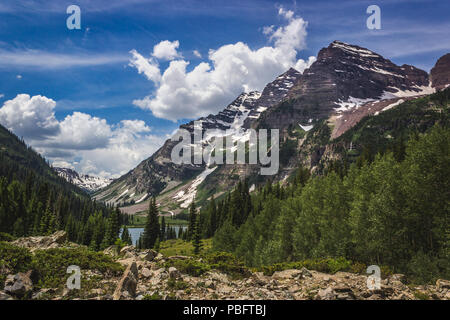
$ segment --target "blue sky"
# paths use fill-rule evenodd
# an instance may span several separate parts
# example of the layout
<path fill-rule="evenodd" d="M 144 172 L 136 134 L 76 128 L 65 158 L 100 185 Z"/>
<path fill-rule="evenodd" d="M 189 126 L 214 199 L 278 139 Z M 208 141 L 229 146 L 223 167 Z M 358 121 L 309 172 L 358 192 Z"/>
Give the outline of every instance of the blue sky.
<path fill-rule="evenodd" d="M 27 0 L 0 2 L 0 107 L 10 100 L 9 109 L 25 113 L 31 109 L 45 116 L 35 115 L 32 120 L 10 116 L 7 125 L 56 164 L 70 166 L 89 173 L 115 177 L 126 172 L 157 149 L 168 135 L 186 120 L 220 110 L 245 88 L 261 90 L 264 83 L 269 81 L 290 64 L 303 68 L 308 66 L 308 59 L 335 39 L 369 48 L 399 64 L 411 64 L 428 71 L 439 57 L 450 51 L 449 22 L 450 2 L 445 0 L 337 1 L 267 1 L 263 0 L 229 1 L 116 0 L 48 1 Z M 366 7 L 375 3 L 381 7 L 382 30 L 368 30 L 366 26 Z M 81 30 L 68 30 L 66 26 L 66 8 L 73 3 L 81 8 Z M 210 89 L 188 96 L 180 94 L 179 99 L 168 97 L 164 89 L 174 90 L 184 85 L 188 88 L 204 86 Z M 232 84 L 220 86 L 228 80 L 226 72 L 235 73 L 229 57 L 242 58 L 240 68 L 245 67 L 249 75 L 231 79 Z M 167 39 L 172 45 L 177 41 L 176 56 L 155 56 L 154 46 Z M 98 124 L 99 132 L 69 138 L 61 136 L 65 126 L 74 125 L 66 134 L 79 130 L 87 132 L 90 126 L 83 128 L 82 123 Z M 265 47 L 273 49 L 281 48 L 286 58 L 274 58 L 276 53 L 267 54 L 258 50 Z M 210 69 L 187 75 L 201 63 L 208 63 Z M 261 58 L 278 59 L 266 68 L 263 62 L 252 63 Z M 44 123 L 44 135 L 37 134 L 39 128 L 23 128 Z M 28 94 L 30 99 L 13 100 L 20 94 Z M 152 79 L 151 66 L 157 66 L 158 74 Z M 298 37 L 289 34 L 288 26 L 299 33 Z M 116 151 L 118 163 L 108 160 Z M 68 142 L 64 148 L 58 143 L 57 139 Z M 275 31 L 264 33 L 264 27 L 270 27 Z M 175 74 L 164 79 L 165 71 Z M 217 51 L 215 58 L 211 56 L 210 49 Z M 142 61 L 129 62 L 134 58 L 142 58 Z M 260 69 L 267 69 L 266 73 L 260 75 Z M 92 138 L 93 144 L 82 141 Z M 253 82 L 252 76 L 262 80 Z"/>

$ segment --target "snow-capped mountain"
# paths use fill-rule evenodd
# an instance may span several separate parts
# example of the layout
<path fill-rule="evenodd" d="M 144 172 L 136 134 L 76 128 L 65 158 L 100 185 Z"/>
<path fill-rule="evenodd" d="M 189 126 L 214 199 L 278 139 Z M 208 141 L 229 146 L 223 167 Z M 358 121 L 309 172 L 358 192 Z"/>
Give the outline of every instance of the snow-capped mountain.
<path fill-rule="evenodd" d="M 197 186 L 213 171 L 206 168 L 206 164 L 198 165 L 176 165 L 171 160 L 171 150 L 179 142 L 168 139 L 163 146 L 148 159 L 143 161 L 134 169 L 114 182 L 107 188 L 99 193 L 95 194 L 97 200 L 115 203 L 133 202 L 138 203 L 143 201 L 149 195 L 159 194 L 162 190 L 172 188 L 186 180 L 200 177 L 187 186 L 185 191 L 178 193 L 177 201 L 186 207 L 195 196 Z M 201 121 L 203 130 L 232 130 L 234 135 L 243 135 L 246 128 L 250 128 L 256 119 L 269 108 L 282 101 L 301 75 L 297 70 L 291 68 L 266 86 L 262 93 L 255 91 L 241 94 L 230 104 L 217 114 L 210 114 L 195 121 Z M 193 133 L 195 120 L 179 127 Z M 202 142 L 206 143 L 210 137 L 206 137 Z"/>
<path fill-rule="evenodd" d="M 401 103 L 400 99 L 410 99 L 432 93 L 448 84 L 449 73 L 449 57 L 443 56 L 432 70 L 431 77 L 424 71 L 409 65 L 397 65 L 371 50 L 339 41 L 334 41 L 327 47 L 320 50 L 316 61 L 303 74 L 291 68 L 266 86 L 261 93 L 257 92 L 242 93 L 229 105 L 217 114 L 198 119 L 202 124 L 203 130 L 209 129 L 232 130 L 239 139 L 246 139 L 245 132 L 248 128 L 280 129 L 282 135 L 281 139 L 288 139 L 287 132 L 293 128 L 309 131 L 322 120 L 328 119 L 333 127 L 333 137 L 338 136 L 353 126 L 366 115 L 382 112 Z M 118 204 L 125 203 L 141 203 L 151 195 L 164 194 L 167 201 L 175 201 L 184 209 L 197 195 L 198 188 L 205 185 L 220 192 L 229 188 L 240 178 L 254 175 L 259 169 L 257 165 L 221 165 L 211 168 L 204 163 L 200 165 L 186 164 L 178 165 L 171 162 L 171 151 L 178 142 L 168 139 L 162 147 L 149 158 L 143 161 L 134 169 L 115 181 L 109 186 L 94 195 L 97 200 Z M 292 168 L 281 168 L 279 176 L 274 179 L 285 179 Z M 194 129 L 194 120 L 179 127 L 185 129 L 193 133 Z M 207 143 L 211 136 L 203 139 L 202 143 Z M 318 152 L 313 155 L 320 158 L 322 153 Z M 357 110 L 358 114 L 349 114 Z M 146 210 L 143 205 L 139 210 Z"/>
<path fill-rule="evenodd" d="M 339 41 L 334 41 L 327 47 L 320 50 L 316 61 L 307 69 L 303 73 L 299 79 L 289 91 L 287 96 L 289 100 L 289 109 L 284 105 L 280 104 L 267 111 L 258 121 L 272 128 L 285 128 L 291 125 L 307 125 L 316 120 L 326 118 L 332 113 L 345 111 L 372 101 L 432 93 L 436 90 L 431 86 L 427 72 L 406 64 L 399 66 L 371 50 Z M 279 112 L 282 107 L 283 112 Z"/>
<path fill-rule="evenodd" d="M 109 185 L 114 179 L 108 179 L 100 177 L 82 174 L 80 174 L 73 169 L 67 168 L 54 167 L 54 169 L 57 173 L 57 174 L 65 179 L 69 182 L 85 190 L 90 193 L 96 191 Z"/>

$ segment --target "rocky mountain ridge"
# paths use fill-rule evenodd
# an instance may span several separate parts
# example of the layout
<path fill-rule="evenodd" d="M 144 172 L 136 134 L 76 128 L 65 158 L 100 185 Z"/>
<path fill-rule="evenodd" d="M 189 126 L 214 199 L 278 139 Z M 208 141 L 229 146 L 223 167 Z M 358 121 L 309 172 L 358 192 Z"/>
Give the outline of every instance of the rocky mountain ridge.
<path fill-rule="evenodd" d="M 73 169 L 67 168 L 54 167 L 54 169 L 60 177 L 62 177 L 71 183 L 90 193 L 94 192 L 109 185 L 114 179 L 108 179 L 100 177 L 83 174 L 80 174 Z"/>
<path fill-rule="evenodd" d="M 188 164 L 180 165 L 174 164 L 171 160 L 171 151 L 178 142 L 168 139 L 160 149 L 148 159 L 143 161 L 134 169 L 114 182 L 107 188 L 95 194 L 97 200 L 115 203 L 140 203 L 151 195 L 155 195 L 174 188 L 186 181 L 194 178 L 205 171 L 205 164 L 199 165 L 192 165 Z M 262 93 L 256 92 L 242 93 L 222 111 L 215 115 L 211 115 L 195 120 L 201 122 L 203 131 L 208 130 L 228 130 L 235 135 L 243 134 L 246 128 L 251 127 L 254 120 L 259 118 L 260 114 L 283 99 L 300 76 L 299 72 L 291 68 L 266 86 Z M 192 133 L 194 129 L 194 121 L 192 121 L 179 127 Z M 203 144 L 212 137 L 205 137 Z M 187 203 L 181 199 L 179 203 Z"/>
<path fill-rule="evenodd" d="M 425 71 L 406 64 L 399 66 L 368 49 L 338 41 L 334 41 L 327 47 L 320 50 L 316 61 L 302 74 L 292 68 L 267 85 L 262 92 L 243 93 L 225 109 L 217 114 L 198 119 L 203 125 L 203 129 L 233 129 L 237 138 L 245 140 L 245 130 L 252 128 L 280 129 L 282 144 L 291 139 L 286 132 L 298 129 L 308 136 L 310 129 L 327 118 L 333 128 L 332 138 L 336 138 L 356 124 L 366 115 L 373 115 L 393 107 L 404 101 L 430 94 L 444 87 L 450 75 L 449 61 L 448 55 L 441 58 L 433 69 L 430 77 Z M 109 186 L 95 195 L 96 200 L 133 205 L 125 210 L 129 213 L 141 211 L 146 207 L 141 203 L 151 195 L 166 195 L 160 199 L 161 203 L 169 203 L 171 208 L 177 204 L 186 207 L 186 199 L 192 199 L 207 181 L 209 192 L 213 185 L 216 196 L 224 192 L 241 178 L 256 176 L 259 169 L 259 165 L 221 165 L 209 169 L 204 165 L 176 165 L 171 162 L 170 155 L 172 149 L 178 142 L 169 139 L 155 154 Z M 280 180 L 286 179 L 295 168 L 295 159 L 285 161 L 277 175 L 271 179 Z M 192 132 L 194 121 L 179 127 Z M 263 183 L 260 177 L 253 179 L 252 183 Z M 299 142 L 297 148 L 301 148 L 303 143 Z"/>

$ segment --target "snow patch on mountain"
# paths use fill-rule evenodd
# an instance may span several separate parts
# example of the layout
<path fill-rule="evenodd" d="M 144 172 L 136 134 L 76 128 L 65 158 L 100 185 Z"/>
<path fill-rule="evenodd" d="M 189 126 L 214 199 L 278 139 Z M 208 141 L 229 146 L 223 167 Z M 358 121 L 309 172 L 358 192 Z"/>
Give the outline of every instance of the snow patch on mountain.
<path fill-rule="evenodd" d="M 187 192 L 183 190 L 177 193 L 173 198 L 174 199 L 181 203 L 180 207 L 182 208 L 186 208 L 191 204 L 194 199 L 196 195 L 198 186 L 204 181 L 206 177 L 210 174 L 216 169 L 217 169 L 217 166 L 216 166 L 212 168 L 206 168 L 203 172 L 199 174 L 196 178 L 190 185 L 187 190 Z"/>
<path fill-rule="evenodd" d="M 54 169 L 57 173 L 57 174 L 65 179 L 69 182 L 89 192 L 94 192 L 109 185 L 114 179 L 108 179 L 100 177 L 83 174 L 79 174 L 79 173 L 72 169 L 66 168 L 54 167 Z"/>

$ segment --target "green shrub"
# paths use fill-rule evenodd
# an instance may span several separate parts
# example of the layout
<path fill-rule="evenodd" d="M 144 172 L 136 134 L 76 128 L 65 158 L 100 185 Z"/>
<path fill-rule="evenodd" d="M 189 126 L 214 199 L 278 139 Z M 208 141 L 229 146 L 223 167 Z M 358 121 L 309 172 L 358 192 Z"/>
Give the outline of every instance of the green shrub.
<path fill-rule="evenodd" d="M 71 265 L 79 266 L 81 270 L 91 270 L 110 275 L 118 275 L 123 272 L 124 268 L 119 264 L 115 262 L 111 257 L 99 252 L 94 252 L 84 248 L 75 248 L 71 249 L 63 248 L 53 248 L 55 249 L 39 250 L 36 251 L 33 257 L 32 266 L 36 272 L 38 279 L 38 287 L 59 287 L 64 285 L 70 275 L 66 273 L 67 267 Z"/>
<path fill-rule="evenodd" d="M 0 241 L 5 241 L 10 242 L 16 240 L 16 237 L 13 236 L 7 233 L 1 232 L 0 233 Z"/>
<path fill-rule="evenodd" d="M 143 298 L 143 300 L 162 300 L 162 296 L 158 293 L 154 293 L 151 295 L 145 295 Z"/>
<path fill-rule="evenodd" d="M 428 300 L 431 298 L 426 294 L 425 293 L 418 291 L 416 291 L 412 294 L 414 294 L 414 297 L 420 300 Z"/>
<path fill-rule="evenodd" d="M 30 251 L 28 249 L 15 246 L 10 244 L 6 242 L 0 242 L 0 264 L 8 269 L 13 272 L 24 272 L 28 271 L 31 267 L 32 256 Z"/>
<path fill-rule="evenodd" d="M 188 288 L 189 286 L 189 284 L 184 281 L 178 280 L 171 278 L 170 278 L 167 283 L 168 288 L 172 289 L 173 290 L 184 290 Z"/>
<path fill-rule="evenodd" d="M 6 268 L 10 273 L 25 272 L 31 269 L 32 256 L 29 250 L 24 248 L 18 247 L 10 244 L 6 242 L 0 242 L 0 270 Z M 6 274 L 0 273 L 0 289 L 3 289 L 4 283 L 6 279 Z"/>
<path fill-rule="evenodd" d="M 249 276 L 250 274 L 249 270 L 245 267 L 242 261 L 238 260 L 235 256 L 230 253 L 224 252 L 214 252 L 204 256 L 205 261 L 208 263 L 211 269 L 215 269 L 225 273 L 229 275 L 233 278 L 240 278 Z"/>
<path fill-rule="evenodd" d="M 267 266 L 263 266 L 255 270 L 262 271 L 266 275 L 271 275 L 277 271 L 281 271 L 289 269 L 300 269 L 304 267 L 307 269 L 327 273 L 335 273 L 341 271 L 352 272 L 352 270 L 361 270 L 362 265 L 360 264 L 355 265 L 350 261 L 343 258 L 324 258 L 320 259 L 308 259 L 300 261 L 279 263 Z"/>
<path fill-rule="evenodd" d="M 198 277 L 199 276 L 210 270 L 209 266 L 201 262 L 191 259 L 188 259 L 184 260 L 172 260 L 168 261 L 165 265 L 166 268 L 173 267 L 177 268 L 180 272 L 188 274 L 192 276 Z"/>

